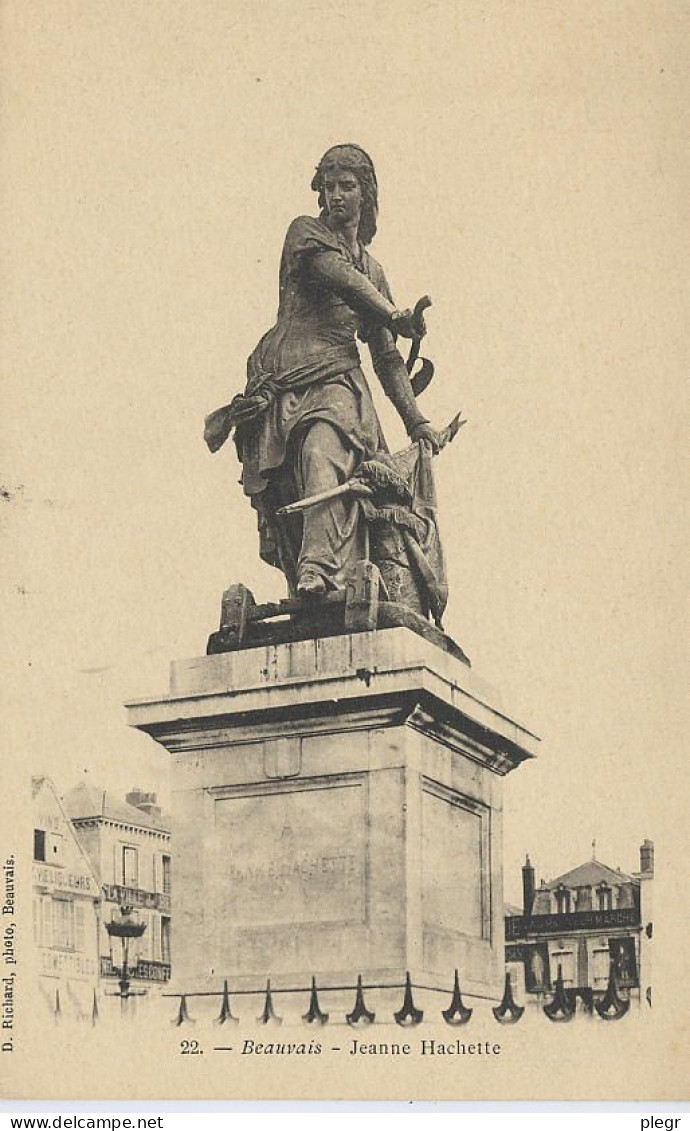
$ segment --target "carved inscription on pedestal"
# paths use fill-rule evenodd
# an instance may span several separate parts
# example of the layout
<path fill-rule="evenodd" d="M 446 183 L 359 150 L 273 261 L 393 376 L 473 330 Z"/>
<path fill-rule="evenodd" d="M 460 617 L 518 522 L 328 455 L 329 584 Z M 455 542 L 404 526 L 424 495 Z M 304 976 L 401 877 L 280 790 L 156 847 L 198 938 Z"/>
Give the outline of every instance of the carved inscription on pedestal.
<path fill-rule="evenodd" d="M 268 786 L 240 791 L 216 801 L 216 836 L 219 894 L 223 909 L 223 918 L 229 927 L 246 926 L 364 921 L 365 913 L 365 790 L 361 781 L 353 784 Z"/>

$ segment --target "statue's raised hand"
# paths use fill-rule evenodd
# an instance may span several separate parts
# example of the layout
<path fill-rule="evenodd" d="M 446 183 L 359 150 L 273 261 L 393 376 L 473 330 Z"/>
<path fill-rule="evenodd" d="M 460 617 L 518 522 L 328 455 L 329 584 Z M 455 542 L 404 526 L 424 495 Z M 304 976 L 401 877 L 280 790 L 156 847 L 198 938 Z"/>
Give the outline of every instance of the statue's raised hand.
<path fill-rule="evenodd" d="M 396 311 L 391 315 L 391 327 L 394 333 L 404 338 L 419 340 L 425 336 L 427 329 L 420 302 L 416 306 L 414 311 L 407 309 Z"/>

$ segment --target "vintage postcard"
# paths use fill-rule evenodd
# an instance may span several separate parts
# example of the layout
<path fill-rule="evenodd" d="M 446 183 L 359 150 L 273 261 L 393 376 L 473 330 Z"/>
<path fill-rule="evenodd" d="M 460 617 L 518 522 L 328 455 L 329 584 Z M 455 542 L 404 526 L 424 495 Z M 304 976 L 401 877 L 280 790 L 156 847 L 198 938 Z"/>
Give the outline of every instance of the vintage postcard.
<path fill-rule="evenodd" d="M 687 718 L 677 697 L 683 658 L 682 446 L 687 162 L 687 7 L 671 0 L 428 3 L 180 0 L 8 0 L 2 8 L 3 366 L 4 707 L 3 711 L 1 1096 L 6 1099 L 194 1099 L 682 1100 L 687 1098 Z"/>

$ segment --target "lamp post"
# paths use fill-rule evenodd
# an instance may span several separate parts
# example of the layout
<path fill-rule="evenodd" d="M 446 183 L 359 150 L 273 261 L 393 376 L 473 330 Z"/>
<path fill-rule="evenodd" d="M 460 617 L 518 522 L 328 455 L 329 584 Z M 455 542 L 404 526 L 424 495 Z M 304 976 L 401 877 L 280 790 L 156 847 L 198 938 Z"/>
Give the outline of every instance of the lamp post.
<path fill-rule="evenodd" d="M 119 996 L 121 1000 L 121 1011 L 124 1016 L 127 1011 L 127 1002 L 130 997 L 145 994 L 146 990 L 130 990 L 129 965 L 128 964 L 130 939 L 139 938 L 143 935 L 146 929 L 146 925 L 133 919 L 133 908 L 129 906 L 120 906 L 121 919 L 106 923 L 106 929 L 110 937 L 120 938 L 122 948 L 122 960 L 121 975 L 119 981 L 119 993 L 108 996 Z"/>

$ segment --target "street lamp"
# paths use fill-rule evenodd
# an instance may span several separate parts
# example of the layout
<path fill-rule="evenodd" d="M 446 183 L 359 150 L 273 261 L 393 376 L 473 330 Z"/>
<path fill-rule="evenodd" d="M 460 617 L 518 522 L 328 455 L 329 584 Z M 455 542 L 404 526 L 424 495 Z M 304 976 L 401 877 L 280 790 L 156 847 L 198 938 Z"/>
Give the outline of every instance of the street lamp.
<path fill-rule="evenodd" d="M 128 960 L 130 939 L 139 938 L 143 935 L 146 929 L 146 925 L 133 919 L 133 908 L 129 906 L 120 906 L 121 919 L 112 921 L 105 924 L 107 932 L 111 938 L 119 938 L 122 946 L 122 962 L 121 975 L 119 981 L 119 992 L 107 996 L 119 996 L 121 1000 L 121 1013 L 126 1013 L 128 999 L 133 996 L 141 996 L 147 992 L 143 990 L 130 990 L 130 984 Z"/>

